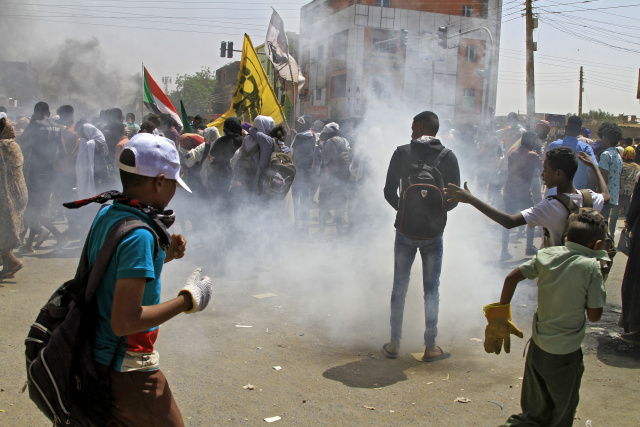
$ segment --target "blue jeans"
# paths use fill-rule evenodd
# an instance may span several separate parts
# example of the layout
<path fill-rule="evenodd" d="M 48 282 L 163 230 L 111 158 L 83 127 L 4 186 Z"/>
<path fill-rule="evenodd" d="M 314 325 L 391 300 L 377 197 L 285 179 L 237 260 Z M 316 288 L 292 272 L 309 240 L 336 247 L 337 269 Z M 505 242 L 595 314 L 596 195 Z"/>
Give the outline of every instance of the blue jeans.
<path fill-rule="evenodd" d="M 403 316 L 405 301 L 410 279 L 411 268 L 415 258 L 416 252 L 419 249 L 422 260 L 422 264 L 425 317 L 425 326 L 424 341 L 426 346 L 435 346 L 435 341 L 437 334 L 437 328 L 439 301 L 439 284 L 443 255 L 443 236 L 430 240 L 421 240 L 408 238 L 397 231 L 394 248 L 394 279 L 391 300 L 391 315 L 390 320 L 392 341 L 400 341 L 402 333 Z"/>

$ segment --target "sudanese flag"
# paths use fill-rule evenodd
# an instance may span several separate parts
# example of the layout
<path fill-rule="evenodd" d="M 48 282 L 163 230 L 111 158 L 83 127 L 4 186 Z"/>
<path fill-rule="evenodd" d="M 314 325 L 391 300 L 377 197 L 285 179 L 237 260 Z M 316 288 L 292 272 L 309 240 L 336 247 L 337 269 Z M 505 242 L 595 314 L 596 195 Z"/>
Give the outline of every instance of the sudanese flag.
<path fill-rule="evenodd" d="M 168 114 L 182 126 L 183 126 L 181 119 L 176 110 L 167 96 L 152 78 L 144 66 L 144 80 L 143 101 L 147 109 L 154 114 Z"/>

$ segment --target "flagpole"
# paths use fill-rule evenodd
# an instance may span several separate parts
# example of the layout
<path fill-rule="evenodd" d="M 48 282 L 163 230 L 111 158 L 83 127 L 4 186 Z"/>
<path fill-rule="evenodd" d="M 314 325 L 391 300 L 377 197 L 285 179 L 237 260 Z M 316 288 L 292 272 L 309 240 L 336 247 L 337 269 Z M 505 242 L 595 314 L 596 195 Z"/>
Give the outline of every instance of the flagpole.
<path fill-rule="evenodd" d="M 140 118 L 141 124 L 144 117 L 144 81 L 145 77 L 144 68 L 144 64 L 142 61 L 142 91 L 141 110 L 141 114 Z"/>

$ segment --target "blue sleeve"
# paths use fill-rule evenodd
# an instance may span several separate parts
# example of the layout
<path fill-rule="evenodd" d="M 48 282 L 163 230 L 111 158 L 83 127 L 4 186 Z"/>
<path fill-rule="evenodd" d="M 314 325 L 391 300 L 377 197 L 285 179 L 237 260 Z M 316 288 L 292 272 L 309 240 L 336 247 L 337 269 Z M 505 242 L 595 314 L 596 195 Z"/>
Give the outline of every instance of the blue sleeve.
<path fill-rule="evenodd" d="M 547 151 L 549 151 L 553 149 L 558 148 L 561 144 L 562 141 L 560 139 L 559 141 L 555 141 L 550 143 L 548 146 Z"/>
<path fill-rule="evenodd" d="M 582 149 L 585 152 L 593 159 L 596 164 L 597 166 L 598 164 L 598 162 L 594 152 L 592 148 L 589 144 L 584 143 Z"/>
<path fill-rule="evenodd" d="M 136 229 L 127 235 L 120 244 L 116 251 L 116 262 L 117 268 L 116 279 L 129 278 L 146 278 L 150 280 L 155 279 L 153 254 L 155 245 L 153 236 L 148 230 L 142 229 Z"/>

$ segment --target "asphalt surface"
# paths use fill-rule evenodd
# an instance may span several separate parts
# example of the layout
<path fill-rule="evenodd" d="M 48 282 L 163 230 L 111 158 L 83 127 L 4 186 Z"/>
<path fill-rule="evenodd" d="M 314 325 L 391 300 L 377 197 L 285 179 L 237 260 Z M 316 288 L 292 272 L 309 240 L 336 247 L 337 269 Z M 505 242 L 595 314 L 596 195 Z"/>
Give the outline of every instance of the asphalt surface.
<path fill-rule="evenodd" d="M 157 344 L 163 367 L 187 426 L 242 425 L 265 424 L 264 418 L 279 416 L 281 425 L 369 425 L 498 426 L 518 410 L 524 363 L 523 350 L 530 335 L 530 321 L 536 305 L 535 283 L 520 284 L 513 303 L 514 320 L 525 333 L 525 339 L 513 338 L 511 354 L 492 355 L 484 353 L 482 305 L 497 300 L 504 276 L 524 259 L 523 239 L 513 242 L 514 259 L 506 263 L 498 262 L 500 230 L 466 208 L 452 220 L 483 225 L 479 242 L 471 244 L 464 237 L 478 228 L 476 224 L 446 230 L 445 261 L 442 277 L 438 344 L 451 353 L 451 358 L 432 363 L 419 362 L 409 353 L 420 353 L 423 324 L 419 262 L 415 263 L 405 314 L 404 336 L 400 358 L 393 360 L 382 357 L 381 346 L 388 338 L 389 299 L 392 280 L 393 228 L 386 227 L 373 244 L 349 237 L 318 239 L 294 236 L 281 256 L 273 252 L 265 266 L 257 269 L 242 260 L 247 254 L 234 256 L 233 262 L 223 263 L 214 242 L 189 243 L 187 257 L 167 265 L 163 274 L 163 301 L 175 296 L 193 268 L 200 265 L 215 281 L 211 304 L 204 312 L 180 316 L 162 325 Z M 2 329 L 0 352 L 0 424 L 7 426 L 43 426 L 51 424 L 21 390 L 25 384 L 24 339 L 40 308 L 58 285 L 73 276 L 82 242 L 73 242 L 61 250 L 52 250 L 50 240 L 36 254 L 21 257 L 25 267 L 12 279 L 0 281 L 0 317 Z M 610 426 L 639 426 L 640 350 L 617 338 L 621 330 L 615 325 L 620 309 L 620 285 L 627 258 L 619 253 L 607 284 L 608 300 L 602 321 L 588 326 L 584 346 L 586 368 L 575 425 Z M 276 296 L 255 298 L 270 293 Z M 251 383 L 253 390 L 243 388 Z"/>

